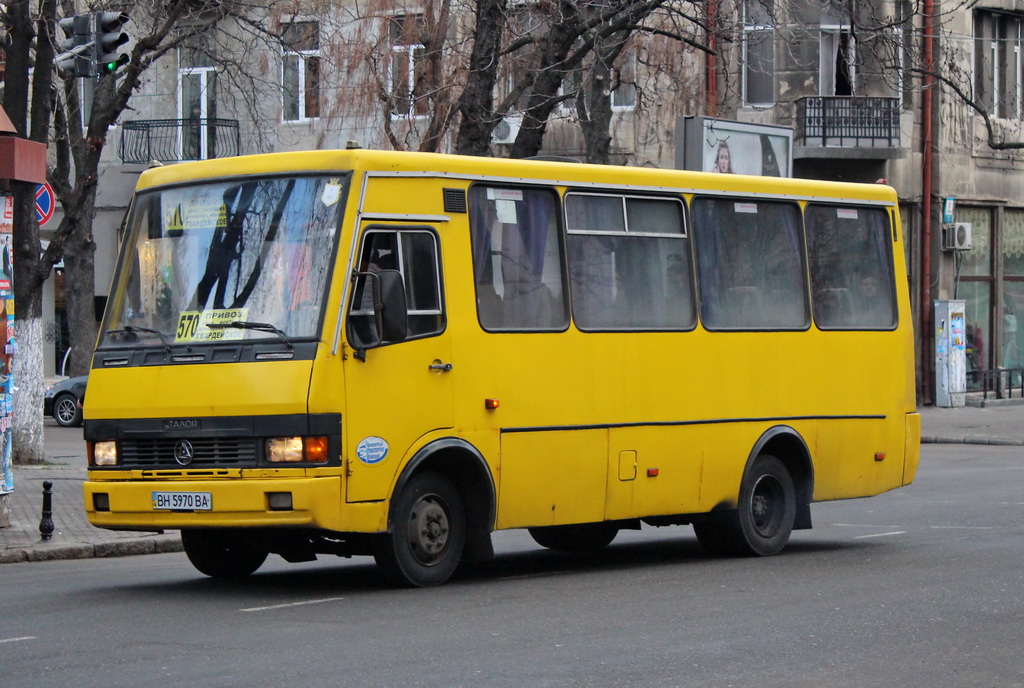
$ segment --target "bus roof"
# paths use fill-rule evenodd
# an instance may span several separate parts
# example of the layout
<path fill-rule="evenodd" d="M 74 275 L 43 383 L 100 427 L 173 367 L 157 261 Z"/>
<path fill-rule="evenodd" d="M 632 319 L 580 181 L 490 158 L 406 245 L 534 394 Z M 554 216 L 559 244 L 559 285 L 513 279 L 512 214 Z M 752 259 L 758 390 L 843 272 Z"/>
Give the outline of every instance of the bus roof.
<path fill-rule="evenodd" d="M 740 194 L 762 193 L 814 198 L 828 198 L 896 203 L 897 197 L 894 189 L 883 184 L 864 184 L 801 179 L 751 176 L 612 165 L 599 165 L 536 159 L 516 159 L 359 149 L 340 149 L 274 153 L 216 159 L 150 168 L 140 175 L 137 190 L 198 180 L 281 173 L 310 172 L 371 172 L 473 179 L 498 179 L 509 182 L 566 184 L 583 183 L 610 187 L 643 187 L 677 191 L 710 190 Z"/>

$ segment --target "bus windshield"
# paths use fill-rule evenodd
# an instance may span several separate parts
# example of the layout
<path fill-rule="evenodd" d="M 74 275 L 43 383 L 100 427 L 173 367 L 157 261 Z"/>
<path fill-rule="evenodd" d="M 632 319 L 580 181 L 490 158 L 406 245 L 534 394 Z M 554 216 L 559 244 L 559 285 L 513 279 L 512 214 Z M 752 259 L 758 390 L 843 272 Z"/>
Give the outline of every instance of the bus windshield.
<path fill-rule="evenodd" d="M 138 195 L 128 226 L 127 247 L 99 345 L 123 345 L 127 333 L 131 341 L 151 339 L 161 344 L 269 338 L 313 338 L 319 335 L 320 319 L 347 182 L 345 177 L 294 177 L 221 181 L 162 189 Z"/>

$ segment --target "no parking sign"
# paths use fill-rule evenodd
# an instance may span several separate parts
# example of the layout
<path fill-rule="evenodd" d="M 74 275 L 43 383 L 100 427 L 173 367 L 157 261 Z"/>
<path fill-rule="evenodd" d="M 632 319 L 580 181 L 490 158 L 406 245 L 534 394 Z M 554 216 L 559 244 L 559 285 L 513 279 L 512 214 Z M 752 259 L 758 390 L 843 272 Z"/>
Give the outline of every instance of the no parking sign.
<path fill-rule="evenodd" d="M 46 182 L 37 186 L 36 195 L 36 207 L 37 219 L 41 227 L 45 225 L 53 216 L 55 205 L 55 196 L 52 187 Z"/>

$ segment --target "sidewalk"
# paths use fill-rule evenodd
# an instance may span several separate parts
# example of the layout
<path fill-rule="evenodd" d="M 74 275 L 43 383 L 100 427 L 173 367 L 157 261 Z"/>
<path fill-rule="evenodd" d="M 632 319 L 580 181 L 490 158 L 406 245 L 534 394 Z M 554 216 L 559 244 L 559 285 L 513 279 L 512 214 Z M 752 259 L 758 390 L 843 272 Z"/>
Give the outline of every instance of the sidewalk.
<path fill-rule="evenodd" d="M 0 564 L 29 561 L 120 556 L 181 551 L 180 537 L 175 531 L 160 535 L 147 533 L 110 531 L 96 528 L 88 524 L 83 507 L 82 484 L 86 477 L 85 449 L 80 430 L 58 428 L 47 420 L 46 437 L 46 464 L 39 466 L 14 466 L 15 490 L 11 497 L 11 528 L 0 528 Z M 1024 403 L 1014 403 L 991 404 L 983 408 L 967 407 L 953 409 L 922 407 L 922 442 L 927 443 L 952 443 L 1024 446 Z M 40 540 L 39 525 L 41 519 L 43 482 L 52 481 L 52 516 L 55 528 L 51 539 L 45 543 Z"/>

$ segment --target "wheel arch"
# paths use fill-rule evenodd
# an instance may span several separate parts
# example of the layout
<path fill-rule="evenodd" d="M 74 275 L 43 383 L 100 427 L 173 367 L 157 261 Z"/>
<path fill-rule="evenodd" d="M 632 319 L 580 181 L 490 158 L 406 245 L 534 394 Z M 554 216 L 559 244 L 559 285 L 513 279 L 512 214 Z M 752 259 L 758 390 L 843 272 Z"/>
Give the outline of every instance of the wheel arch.
<path fill-rule="evenodd" d="M 814 485 L 814 475 L 813 462 L 807 444 L 798 431 L 787 425 L 776 425 L 764 432 L 755 444 L 748 457 L 744 472 L 744 479 L 750 470 L 753 463 L 761 454 L 768 454 L 774 456 L 782 462 L 790 474 L 793 481 L 796 495 L 797 509 L 794 529 L 808 529 L 812 528 L 810 510 Z"/>
<path fill-rule="evenodd" d="M 394 487 L 388 514 L 388 531 L 393 533 L 395 496 L 400 494 L 412 477 L 424 471 L 433 471 L 443 475 L 454 484 L 462 496 L 466 510 L 467 536 L 463 558 L 467 560 L 485 560 L 493 557 L 493 547 L 490 536 L 496 516 L 496 492 L 493 476 L 484 457 L 473 445 L 459 438 L 442 438 L 429 443 L 417 451 L 403 469 Z"/>

